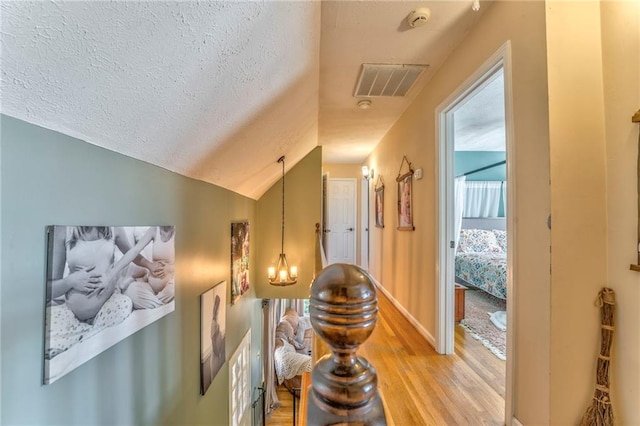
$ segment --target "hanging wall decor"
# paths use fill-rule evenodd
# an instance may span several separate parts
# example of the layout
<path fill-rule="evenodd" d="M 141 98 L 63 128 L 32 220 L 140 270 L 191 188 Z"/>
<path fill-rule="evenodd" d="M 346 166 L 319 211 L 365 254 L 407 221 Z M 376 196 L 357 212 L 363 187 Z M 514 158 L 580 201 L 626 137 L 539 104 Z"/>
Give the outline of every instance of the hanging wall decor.
<path fill-rule="evenodd" d="M 250 227 L 248 222 L 231 223 L 231 303 L 235 304 L 239 298 L 247 292 L 250 286 L 249 281 L 249 249 Z"/>
<path fill-rule="evenodd" d="M 412 202 L 412 184 L 414 171 L 411 167 L 411 164 L 405 155 L 402 160 L 398 176 L 396 179 L 398 186 L 398 223 L 397 230 L 407 230 L 412 231 L 416 229 L 413 225 Z M 402 170 L 405 162 L 408 168 L 407 172 L 403 173 Z"/>
<path fill-rule="evenodd" d="M 638 134 L 638 148 L 637 171 L 636 169 L 637 177 L 638 206 L 637 215 L 638 215 L 637 226 L 638 241 L 637 248 L 637 264 L 631 264 L 629 269 L 640 272 L 640 131 Z M 640 123 L 640 109 L 632 116 L 632 122 Z"/>
<path fill-rule="evenodd" d="M 48 241 L 44 360 L 44 384 L 50 384 L 120 341 L 173 311 L 175 288 L 174 280 L 175 230 L 173 226 L 116 227 L 104 226 L 48 226 Z"/>
<path fill-rule="evenodd" d="M 204 395 L 220 369 L 226 360 L 225 345 L 226 315 L 226 281 L 223 281 L 200 295 L 201 317 L 201 358 L 200 365 L 201 387 L 201 395 Z"/>
<path fill-rule="evenodd" d="M 384 183 L 383 179 L 380 174 L 374 188 L 375 194 L 375 226 L 380 228 L 384 228 Z"/>

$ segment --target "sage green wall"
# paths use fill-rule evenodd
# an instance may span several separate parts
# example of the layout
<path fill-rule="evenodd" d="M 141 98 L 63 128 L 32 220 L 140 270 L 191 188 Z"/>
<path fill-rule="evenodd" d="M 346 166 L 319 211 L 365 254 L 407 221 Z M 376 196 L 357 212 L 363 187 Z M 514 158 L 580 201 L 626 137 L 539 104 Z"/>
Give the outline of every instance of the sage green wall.
<path fill-rule="evenodd" d="M 267 277 L 267 267 L 276 265 L 281 246 L 282 202 L 282 179 L 278 180 L 258 201 L 256 214 L 257 224 L 261 231 L 256 240 L 257 253 L 257 267 L 254 281 L 257 296 L 261 298 L 283 298 L 287 299 L 308 298 L 310 285 L 314 276 L 315 232 L 315 224 L 321 221 L 322 171 L 322 147 L 316 147 L 285 174 L 285 234 L 284 249 L 289 265 L 298 265 L 299 275 L 297 284 L 285 287 L 270 286 Z M 274 161 L 274 168 L 282 166 Z"/>
<path fill-rule="evenodd" d="M 247 219 L 254 224 L 256 202 L 225 189 L 187 178 L 64 135 L 8 117 L 1 116 L 1 252 L 2 256 L 1 317 L 1 424 L 66 424 L 164 424 L 228 424 L 228 366 L 224 365 L 204 397 L 199 395 L 200 322 L 199 295 L 218 282 L 229 279 L 230 259 L 230 221 Z M 51 385 L 42 386 L 43 322 L 45 275 L 45 227 L 52 224 L 81 224 L 136 225 L 171 224 L 176 226 L 176 310 L 105 351 Z M 228 359 L 248 330 L 252 328 L 252 388 L 261 382 L 261 367 L 257 355 L 261 340 L 261 307 L 253 288 L 235 305 L 226 307 L 226 350 Z M 251 250 L 251 264 L 255 264 L 255 251 Z M 252 236 L 258 228 L 252 226 Z"/>

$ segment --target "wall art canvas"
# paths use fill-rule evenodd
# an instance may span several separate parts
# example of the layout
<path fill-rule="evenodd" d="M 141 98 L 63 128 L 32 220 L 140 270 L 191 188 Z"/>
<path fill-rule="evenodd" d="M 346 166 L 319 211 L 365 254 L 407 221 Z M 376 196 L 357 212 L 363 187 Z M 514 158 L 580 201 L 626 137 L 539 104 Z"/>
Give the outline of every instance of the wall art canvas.
<path fill-rule="evenodd" d="M 225 346 L 226 312 L 226 300 L 227 284 L 225 280 L 207 291 L 200 296 L 201 316 L 201 353 L 200 364 L 201 386 L 201 395 L 204 395 L 210 386 L 226 359 Z"/>
<path fill-rule="evenodd" d="M 412 211 L 412 174 L 407 174 L 407 176 L 398 181 L 398 230 L 414 230 Z"/>
<path fill-rule="evenodd" d="M 48 226 L 47 231 L 48 238 L 44 359 L 44 384 L 50 384 L 128 336 L 175 310 L 174 298 L 175 292 L 174 268 L 175 258 L 175 228 L 171 226 L 133 226 L 123 227 L 101 226 Z"/>
<path fill-rule="evenodd" d="M 384 185 L 382 187 L 375 189 L 375 226 L 380 228 L 384 228 Z"/>
<path fill-rule="evenodd" d="M 250 289 L 249 264 L 250 230 L 250 226 L 248 222 L 231 223 L 231 303 L 235 304 L 241 296 L 245 294 Z"/>

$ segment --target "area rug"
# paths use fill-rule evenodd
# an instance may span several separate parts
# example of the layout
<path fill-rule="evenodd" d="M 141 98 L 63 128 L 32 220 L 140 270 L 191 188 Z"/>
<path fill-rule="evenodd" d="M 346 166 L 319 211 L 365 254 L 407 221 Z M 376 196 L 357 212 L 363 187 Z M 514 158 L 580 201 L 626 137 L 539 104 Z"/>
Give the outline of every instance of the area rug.
<path fill-rule="evenodd" d="M 490 316 L 497 312 L 506 311 L 506 301 L 492 296 L 480 290 L 468 289 L 465 295 L 465 318 L 460 322 L 460 326 L 464 328 L 473 337 L 479 341 L 501 360 L 506 360 L 506 331 L 501 330 L 492 323 Z"/>

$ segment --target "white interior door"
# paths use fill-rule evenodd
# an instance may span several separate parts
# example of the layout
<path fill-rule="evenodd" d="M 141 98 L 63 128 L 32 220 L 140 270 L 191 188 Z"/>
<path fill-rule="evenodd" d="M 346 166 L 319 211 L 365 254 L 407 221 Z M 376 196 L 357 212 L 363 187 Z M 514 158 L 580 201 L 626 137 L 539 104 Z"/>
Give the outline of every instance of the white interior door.
<path fill-rule="evenodd" d="M 327 238 L 328 263 L 348 263 L 355 264 L 356 228 L 356 179 L 338 178 L 328 180 L 328 193 L 327 200 L 328 216 L 326 232 Z"/>

